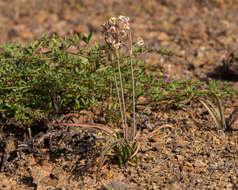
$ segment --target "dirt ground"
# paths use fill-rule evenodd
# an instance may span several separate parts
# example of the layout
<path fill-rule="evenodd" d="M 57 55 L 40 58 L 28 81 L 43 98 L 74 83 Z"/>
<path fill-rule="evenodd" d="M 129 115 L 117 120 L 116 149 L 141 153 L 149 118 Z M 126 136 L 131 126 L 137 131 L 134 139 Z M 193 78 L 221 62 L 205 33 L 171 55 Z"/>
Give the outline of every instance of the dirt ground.
<path fill-rule="evenodd" d="M 24 128 L 16 125 L 6 126 L 1 120 L 0 147 L 0 190 L 36 189 L 41 190 L 62 190 L 83 189 L 81 190 L 112 188 L 116 190 L 129 188 L 134 189 L 169 189 L 173 190 L 186 189 L 238 189 L 238 114 L 232 111 L 238 106 L 238 101 L 235 97 L 222 100 L 227 120 L 233 112 L 234 122 L 230 131 L 226 132 L 216 129 L 215 124 L 206 110 L 198 103 L 187 105 L 186 109 L 166 109 L 147 106 L 136 110 L 148 120 L 143 122 L 144 128 L 141 137 L 141 149 L 138 154 L 139 161 L 137 165 L 126 164 L 126 166 L 120 167 L 112 161 L 103 168 L 100 181 L 96 182 L 95 163 L 101 150 L 101 144 L 94 141 L 103 135 L 89 132 L 75 132 L 71 128 L 46 126 L 44 121 L 40 121 L 31 126 L 33 139 L 28 139 Z M 87 1 L 79 0 L 13 0 L 9 1 L 0 0 L 0 43 L 13 42 L 25 43 L 39 38 L 42 33 L 65 35 L 71 35 L 75 32 L 84 33 L 94 32 L 93 41 L 97 40 L 103 43 L 103 38 L 100 32 L 100 25 L 106 21 L 110 16 L 124 15 L 130 17 L 134 38 L 142 37 L 147 44 L 158 48 L 162 46 L 175 52 L 177 56 L 168 57 L 152 54 L 146 57 L 148 63 L 162 66 L 166 73 L 177 79 L 181 79 L 185 77 L 207 81 L 212 79 L 228 81 L 233 88 L 238 90 L 238 0 L 213 0 L 209 1 L 201 0 L 173 0 L 91 0 Z M 82 111 L 68 117 L 75 122 L 100 121 L 99 117 L 100 113 Z"/>

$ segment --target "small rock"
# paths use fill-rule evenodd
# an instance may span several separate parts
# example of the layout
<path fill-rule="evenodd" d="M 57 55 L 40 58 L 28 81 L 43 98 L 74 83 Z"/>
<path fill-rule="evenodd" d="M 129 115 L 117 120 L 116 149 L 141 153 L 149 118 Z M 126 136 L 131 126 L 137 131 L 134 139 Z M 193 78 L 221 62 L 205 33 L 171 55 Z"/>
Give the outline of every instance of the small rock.
<path fill-rule="evenodd" d="M 25 27 L 24 31 L 19 31 L 19 35 L 20 37 L 28 40 L 32 40 L 34 37 L 34 36 L 33 32 L 26 28 Z"/>
<path fill-rule="evenodd" d="M 174 182 L 174 184 L 173 182 L 170 189 L 175 190 L 182 190 L 183 189 L 179 183 L 178 182 Z"/>
<path fill-rule="evenodd" d="M 152 114 L 151 108 L 147 107 L 143 110 L 143 113 L 147 115 L 147 116 Z"/>
<path fill-rule="evenodd" d="M 153 131 L 155 127 L 155 125 L 151 123 L 147 122 L 145 124 L 146 128 L 150 131 Z"/>
<path fill-rule="evenodd" d="M 40 12 L 39 10 L 35 16 L 36 20 L 41 23 L 42 22 L 44 22 L 48 17 L 48 13 L 46 11 L 42 10 L 40 10 Z"/>
<path fill-rule="evenodd" d="M 193 61 L 193 65 L 197 68 L 198 67 L 200 67 L 205 64 L 205 61 L 201 59 L 196 59 Z"/>
<path fill-rule="evenodd" d="M 205 164 L 202 160 L 195 160 L 194 165 L 196 167 L 202 167 L 206 166 L 206 162 Z"/>
<path fill-rule="evenodd" d="M 144 103 L 149 101 L 143 96 L 140 96 L 137 101 L 139 102 L 137 103 Z"/>
<path fill-rule="evenodd" d="M 127 184 L 123 182 L 119 181 L 112 181 L 106 188 L 109 190 L 109 189 L 118 190 L 125 190 L 131 187 Z"/>
<path fill-rule="evenodd" d="M 162 32 L 160 32 L 157 36 L 157 40 L 166 41 L 168 41 L 170 38 L 166 33 Z"/>
<path fill-rule="evenodd" d="M 43 178 L 47 176 L 48 174 L 49 173 L 44 170 L 42 170 L 42 168 L 37 166 L 36 168 L 36 166 L 31 169 L 32 175 L 34 182 L 34 183 L 39 184 Z"/>
<path fill-rule="evenodd" d="M 79 33 L 88 33 L 89 31 L 89 29 L 84 25 L 77 25 L 79 26 L 75 26 L 73 29 L 74 32 Z"/>
<path fill-rule="evenodd" d="M 184 156 L 180 155 L 178 155 L 176 156 L 178 161 L 183 161 L 184 160 Z"/>

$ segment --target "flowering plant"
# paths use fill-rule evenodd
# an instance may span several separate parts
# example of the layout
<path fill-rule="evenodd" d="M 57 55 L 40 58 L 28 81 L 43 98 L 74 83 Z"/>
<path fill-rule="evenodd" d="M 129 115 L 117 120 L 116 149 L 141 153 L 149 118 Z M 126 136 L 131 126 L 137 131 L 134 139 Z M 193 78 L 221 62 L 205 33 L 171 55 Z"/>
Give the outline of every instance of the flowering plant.
<path fill-rule="evenodd" d="M 125 45 L 125 41 L 126 43 L 128 39 L 128 34 L 130 31 L 130 29 L 129 18 L 125 16 L 120 16 L 116 17 L 111 17 L 107 22 L 103 24 L 103 30 L 105 42 L 110 46 L 108 47 L 112 47 L 117 49 L 123 45 Z"/>
<path fill-rule="evenodd" d="M 136 155 L 139 149 L 139 143 L 137 140 L 138 135 L 136 123 L 135 118 L 135 86 L 134 77 L 133 62 L 132 41 L 131 30 L 129 22 L 129 18 L 124 16 L 119 16 L 117 17 L 111 17 L 103 26 L 104 39 L 109 48 L 109 52 L 111 59 L 112 66 L 114 69 L 114 78 L 120 109 L 123 126 L 123 137 L 121 137 L 119 133 L 116 137 L 111 143 L 109 139 L 109 141 L 102 154 L 101 153 L 101 158 L 98 169 L 101 168 L 105 160 L 106 153 L 113 149 L 117 157 L 120 164 L 137 159 Z M 123 83 L 121 71 L 120 60 L 120 47 L 126 46 L 129 51 L 130 62 L 131 68 L 132 91 L 133 97 L 133 127 L 132 134 L 129 133 L 129 127 L 127 123 L 127 118 L 125 102 Z M 117 67 L 120 83 L 120 87 L 118 86 L 116 74 L 116 69 L 113 58 L 113 53 L 116 58 L 115 60 Z M 142 43 L 140 39 L 140 46 Z"/>

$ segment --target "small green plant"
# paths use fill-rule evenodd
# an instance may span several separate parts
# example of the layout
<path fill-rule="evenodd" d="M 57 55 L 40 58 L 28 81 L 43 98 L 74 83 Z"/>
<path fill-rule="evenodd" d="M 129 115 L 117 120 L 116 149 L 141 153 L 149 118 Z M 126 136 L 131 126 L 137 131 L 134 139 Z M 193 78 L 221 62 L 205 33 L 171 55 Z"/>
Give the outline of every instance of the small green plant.
<path fill-rule="evenodd" d="M 215 123 L 217 128 L 224 131 L 227 129 L 226 122 L 224 115 L 224 113 L 220 99 L 218 98 L 216 94 L 212 93 L 212 98 L 216 100 L 215 101 L 216 103 L 214 104 L 206 98 L 207 99 L 203 98 L 198 99 L 208 111 Z"/>
<path fill-rule="evenodd" d="M 122 122 L 123 128 L 123 136 L 118 134 L 116 139 L 114 141 L 110 142 L 106 145 L 104 150 L 101 155 L 101 158 L 99 164 L 99 169 L 101 168 L 105 160 L 105 157 L 108 152 L 113 149 L 118 160 L 119 164 L 123 164 L 130 160 L 131 162 L 135 158 L 139 148 L 139 144 L 136 140 L 136 136 L 137 130 L 135 118 L 135 106 L 136 108 L 135 99 L 135 84 L 133 62 L 133 48 L 132 43 L 131 30 L 129 22 L 129 18 L 124 16 L 120 16 L 118 17 L 111 17 L 103 26 L 103 30 L 105 38 L 106 43 L 108 47 L 108 54 L 110 58 L 111 64 L 113 68 L 113 73 L 116 90 L 120 108 Z M 125 95 L 124 91 L 122 74 L 121 70 L 120 55 L 122 46 L 127 46 L 129 53 L 129 59 L 130 65 L 132 94 L 133 110 L 133 128 L 132 133 L 129 134 L 127 120 L 126 110 Z M 118 73 L 120 86 L 118 85 L 116 73 Z M 117 72 L 115 71 L 117 67 Z"/>

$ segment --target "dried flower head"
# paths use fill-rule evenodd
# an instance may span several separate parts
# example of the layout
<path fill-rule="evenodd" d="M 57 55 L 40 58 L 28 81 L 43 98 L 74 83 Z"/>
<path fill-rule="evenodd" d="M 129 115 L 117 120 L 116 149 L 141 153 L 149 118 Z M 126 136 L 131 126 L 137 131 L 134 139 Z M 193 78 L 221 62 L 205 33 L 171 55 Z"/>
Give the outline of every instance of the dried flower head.
<path fill-rule="evenodd" d="M 110 47 L 117 48 L 117 49 L 126 43 L 128 38 L 128 32 L 130 29 L 129 18 L 121 15 L 121 16 L 116 17 L 112 17 L 102 26 L 105 39 L 105 41 Z"/>

